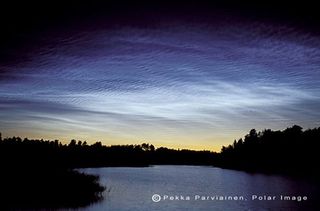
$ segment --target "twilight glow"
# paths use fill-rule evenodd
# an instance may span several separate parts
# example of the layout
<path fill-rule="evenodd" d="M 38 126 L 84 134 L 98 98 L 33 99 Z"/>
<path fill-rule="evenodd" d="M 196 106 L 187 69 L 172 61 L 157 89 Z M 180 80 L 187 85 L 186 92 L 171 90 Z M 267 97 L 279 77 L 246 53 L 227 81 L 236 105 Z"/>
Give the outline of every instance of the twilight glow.
<path fill-rule="evenodd" d="M 147 142 L 160 146 L 195 149 L 219 150 L 222 145 L 228 144 L 247 133 L 252 127 L 261 130 L 265 128 L 280 129 L 297 124 L 306 127 L 320 127 L 320 38 L 285 25 L 253 22 L 229 21 L 221 21 L 214 23 L 183 22 L 178 20 L 170 23 L 165 22 L 152 26 L 123 24 L 119 26 L 88 26 L 69 28 L 62 32 L 44 33 L 42 39 L 35 41 L 30 49 L 18 53 L 24 55 L 19 61 L 8 63 L 0 63 L 0 129 L 4 136 L 18 135 L 22 137 L 56 139 L 68 142 L 72 138 L 86 140 L 90 143 L 101 140 L 104 144 L 127 144 Z"/>

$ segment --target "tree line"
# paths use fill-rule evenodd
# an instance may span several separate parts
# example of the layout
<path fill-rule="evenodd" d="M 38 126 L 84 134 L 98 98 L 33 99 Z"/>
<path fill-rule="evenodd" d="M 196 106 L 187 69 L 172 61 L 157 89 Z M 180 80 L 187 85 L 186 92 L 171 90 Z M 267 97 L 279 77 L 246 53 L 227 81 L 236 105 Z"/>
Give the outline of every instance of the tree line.
<path fill-rule="evenodd" d="M 295 125 L 282 131 L 279 130 L 275 131 L 268 129 L 258 132 L 254 128 L 243 138 L 236 140 L 231 144 L 227 146 L 223 146 L 214 164 L 217 166 L 233 169 L 271 173 L 281 173 L 293 175 L 297 175 L 311 177 L 315 178 L 319 176 L 319 166 L 316 164 L 320 157 L 319 151 L 320 141 L 320 128 L 308 129 L 303 131 L 303 128 L 297 125 Z"/>
<path fill-rule="evenodd" d="M 220 167 L 253 171 L 259 171 L 281 173 L 315 172 L 319 169 L 314 164 L 319 157 L 318 151 L 320 142 L 320 127 L 318 128 L 304 130 L 298 124 L 281 131 L 279 130 L 275 131 L 268 129 L 258 132 L 254 128 L 246 135 L 227 146 L 223 146 L 219 153 L 208 151 L 199 151 L 183 149 L 169 149 L 165 147 L 156 148 L 154 145 L 147 143 L 131 145 L 119 145 L 105 146 L 100 141 L 90 145 L 85 141 L 81 141 L 71 140 L 69 144 L 64 144 L 57 140 L 52 141 L 48 140 L 13 137 L 2 139 L 0 134 L 0 156 L 2 165 L 14 166 L 23 163 L 24 166 L 67 168 L 97 167 L 120 166 L 145 166 L 161 164 L 190 165 L 211 165 Z"/>
<path fill-rule="evenodd" d="M 197 151 L 184 149 L 180 150 L 170 149 L 163 147 L 156 148 L 151 144 L 147 143 L 132 145 L 119 145 L 105 146 L 100 141 L 90 145 L 86 142 L 71 140 L 69 144 L 63 144 L 57 140 L 52 141 L 48 140 L 30 139 L 26 138 L 22 139 L 19 137 L 11 137 L 0 140 L 0 156 L 5 160 L 4 164 L 9 166 L 16 165 L 20 165 L 24 162 L 24 166 L 34 166 L 44 168 L 50 167 L 63 168 L 103 167 L 114 166 L 146 166 L 160 164 L 205 165 L 212 165 L 217 153 L 206 151 Z"/>

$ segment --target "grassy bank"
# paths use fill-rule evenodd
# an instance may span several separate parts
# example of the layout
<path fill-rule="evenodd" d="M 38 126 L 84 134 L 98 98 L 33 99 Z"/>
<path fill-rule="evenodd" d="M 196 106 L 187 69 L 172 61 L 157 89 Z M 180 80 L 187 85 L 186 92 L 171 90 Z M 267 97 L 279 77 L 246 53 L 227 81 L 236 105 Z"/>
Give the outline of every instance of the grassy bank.
<path fill-rule="evenodd" d="M 15 167 L 3 169 L 1 170 L 0 181 L 0 191 L 1 203 L 0 208 L 11 209 L 19 209 L 52 208 L 75 208 L 89 205 L 102 199 L 102 193 L 105 189 L 98 182 L 99 177 L 92 175 L 88 175 L 67 169 L 50 169 L 48 168 L 44 169 L 29 167 Z"/>

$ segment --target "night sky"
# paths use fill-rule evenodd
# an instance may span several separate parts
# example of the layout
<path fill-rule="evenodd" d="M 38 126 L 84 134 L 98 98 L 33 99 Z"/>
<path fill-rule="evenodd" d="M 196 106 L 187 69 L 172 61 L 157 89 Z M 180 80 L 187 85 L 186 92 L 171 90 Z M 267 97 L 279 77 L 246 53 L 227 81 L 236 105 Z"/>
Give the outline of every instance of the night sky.
<path fill-rule="evenodd" d="M 83 8 L 77 13 L 77 17 L 65 15 L 70 8 L 65 9 L 63 17 L 47 16 L 45 21 L 30 25 L 12 20 L 11 25 L 18 24 L 18 28 L 33 26 L 30 30 L 11 30 L 10 39 L 2 39 L 3 44 L 0 66 L 0 130 L 4 136 L 15 136 L 50 139 L 59 139 L 67 143 L 71 138 L 85 140 L 90 143 L 101 140 L 103 144 L 132 144 L 146 142 L 159 146 L 179 148 L 219 150 L 223 146 L 243 136 L 252 128 L 259 130 L 269 128 L 278 130 L 297 124 L 305 128 L 320 127 L 320 37 L 313 27 L 299 24 L 307 19 L 292 20 L 292 16 L 278 17 L 260 16 L 242 8 L 238 10 L 214 7 L 203 10 L 188 8 L 183 10 L 175 5 L 174 9 L 167 10 L 134 6 L 141 9 L 137 12 L 132 12 L 129 7 L 116 14 L 104 15 L 104 10 L 99 8 L 98 15 L 83 15 Z M 43 14 L 31 18 L 44 18 Z M 42 27 L 44 23 L 50 26 Z"/>

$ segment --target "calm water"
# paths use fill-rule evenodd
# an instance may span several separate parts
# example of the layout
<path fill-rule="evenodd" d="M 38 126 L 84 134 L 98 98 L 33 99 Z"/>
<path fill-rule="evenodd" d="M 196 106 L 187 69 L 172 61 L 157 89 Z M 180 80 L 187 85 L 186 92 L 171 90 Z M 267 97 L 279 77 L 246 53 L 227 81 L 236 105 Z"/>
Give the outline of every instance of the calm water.
<path fill-rule="evenodd" d="M 81 169 L 82 172 L 99 175 L 101 183 L 108 188 L 104 193 L 104 200 L 83 209 L 84 210 L 115 210 L 119 211 L 124 210 L 220 210 L 224 211 L 233 210 L 315 210 L 316 187 L 306 182 L 280 176 L 274 176 L 258 174 L 251 174 L 239 171 L 227 170 L 218 168 L 194 166 L 155 166 L 148 168 L 101 168 Z M 298 202 L 281 200 L 281 195 L 298 196 L 306 196 L 307 200 Z M 271 196 L 272 200 L 252 200 L 253 195 L 260 196 Z M 218 200 L 214 198 L 218 196 L 231 196 L 234 200 Z M 160 200 L 159 202 L 154 202 L 152 198 L 157 201 Z M 236 201 L 234 197 L 239 197 Z"/>

